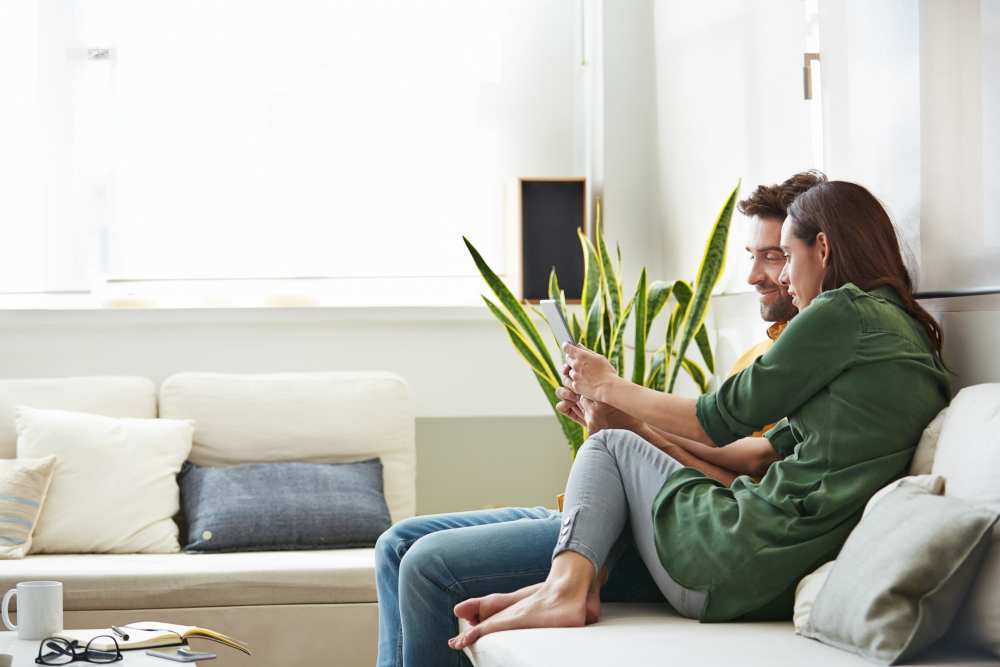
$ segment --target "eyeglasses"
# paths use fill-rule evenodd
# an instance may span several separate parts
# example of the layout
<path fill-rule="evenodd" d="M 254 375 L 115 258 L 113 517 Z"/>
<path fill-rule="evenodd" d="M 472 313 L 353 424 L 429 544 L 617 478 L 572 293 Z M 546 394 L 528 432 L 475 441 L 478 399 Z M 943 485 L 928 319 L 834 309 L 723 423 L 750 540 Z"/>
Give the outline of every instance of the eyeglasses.
<path fill-rule="evenodd" d="M 50 637 L 43 640 L 39 647 L 39 653 L 35 660 L 35 664 L 46 665 L 63 665 L 78 661 L 90 663 L 103 664 L 112 663 L 123 659 L 117 640 L 111 635 L 103 635 L 92 638 L 83 648 L 76 639 L 71 641 L 58 637 Z M 105 651 L 91 648 L 91 644 L 98 639 L 110 638 L 115 646 L 114 651 Z"/>

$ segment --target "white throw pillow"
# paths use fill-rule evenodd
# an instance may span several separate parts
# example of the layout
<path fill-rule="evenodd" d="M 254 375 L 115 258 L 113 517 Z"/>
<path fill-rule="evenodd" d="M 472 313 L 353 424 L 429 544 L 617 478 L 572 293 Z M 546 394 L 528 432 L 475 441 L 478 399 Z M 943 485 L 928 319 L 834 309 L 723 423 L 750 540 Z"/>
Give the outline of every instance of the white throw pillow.
<path fill-rule="evenodd" d="M 945 407 L 924 430 L 913 457 L 909 473 L 911 476 L 931 474 L 940 436 L 949 408 Z"/>
<path fill-rule="evenodd" d="M 826 563 L 802 579 L 797 586 L 793 614 L 793 620 L 797 633 L 807 625 L 812 608 L 836 561 Z M 863 512 L 862 521 L 878 502 L 904 482 L 917 485 L 934 495 L 943 495 L 946 480 L 941 475 L 915 475 L 898 479 L 882 488 L 870 498 Z"/>
<path fill-rule="evenodd" d="M 1000 383 L 970 386 L 959 392 L 953 400 L 941 434 L 933 471 L 947 478 L 946 495 L 1000 509 Z M 1000 656 L 1000 528 L 994 527 L 992 543 L 968 594 L 965 604 L 954 622 L 952 633 Z"/>
<path fill-rule="evenodd" d="M 57 459 L 52 481 L 33 539 L 31 553 L 167 553 L 179 551 L 178 528 L 172 518 L 179 508 L 179 492 L 176 476 L 191 450 L 193 424 L 186 420 L 115 418 L 58 410 L 44 410 L 19 406 L 15 411 L 18 458 L 39 458 L 55 454 Z"/>

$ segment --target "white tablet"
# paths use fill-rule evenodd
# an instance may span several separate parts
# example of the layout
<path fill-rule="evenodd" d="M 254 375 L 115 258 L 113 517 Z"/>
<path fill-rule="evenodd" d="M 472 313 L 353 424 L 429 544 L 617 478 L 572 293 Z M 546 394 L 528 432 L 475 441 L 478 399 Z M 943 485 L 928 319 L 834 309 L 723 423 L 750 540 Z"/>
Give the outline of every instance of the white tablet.
<path fill-rule="evenodd" d="M 554 332 L 561 348 L 564 342 L 568 342 L 575 345 L 576 341 L 571 332 L 564 314 L 558 302 L 554 300 L 549 299 L 538 302 L 542 311 Z"/>

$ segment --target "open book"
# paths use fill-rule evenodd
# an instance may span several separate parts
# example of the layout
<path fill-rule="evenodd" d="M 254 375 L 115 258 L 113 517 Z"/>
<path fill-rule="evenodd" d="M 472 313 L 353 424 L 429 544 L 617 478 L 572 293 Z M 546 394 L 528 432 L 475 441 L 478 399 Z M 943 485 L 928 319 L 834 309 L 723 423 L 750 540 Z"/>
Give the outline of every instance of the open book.
<path fill-rule="evenodd" d="M 118 627 L 129 636 L 128 640 L 118 637 L 110 628 L 100 629 L 66 630 L 54 635 L 71 641 L 75 640 L 83 647 L 91 640 L 102 635 L 109 635 L 117 640 L 119 648 L 123 650 L 179 645 L 191 638 L 203 638 L 220 643 L 250 655 L 250 651 L 246 644 L 215 631 L 201 627 L 179 625 L 154 621 L 132 623 Z M 114 651 L 114 644 L 111 639 L 103 637 L 94 642 L 91 647 L 97 650 Z"/>

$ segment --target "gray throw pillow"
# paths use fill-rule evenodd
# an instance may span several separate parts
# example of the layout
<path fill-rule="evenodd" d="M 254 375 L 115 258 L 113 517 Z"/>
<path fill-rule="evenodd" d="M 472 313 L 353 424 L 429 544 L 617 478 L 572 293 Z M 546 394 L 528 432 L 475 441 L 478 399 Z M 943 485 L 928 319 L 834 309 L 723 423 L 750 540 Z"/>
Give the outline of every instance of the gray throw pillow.
<path fill-rule="evenodd" d="M 392 523 L 383 493 L 382 464 L 378 458 L 354 463 L 332 464 L 299 463 L 295 462 L 248 464 L 220 467 L 202 467 L 187 463 L 179 476 L 182 506 L 187 524 L 187 539 L 184 549 L 190 552 L 325 549 L 371 546 Z"/>
<path fill-rule="evenodd" d="M 996 512 L 954 498 L 929 494 L 924 488 L 904 482 L 875 506 L 851 533 L 817 599 L 802 634 L 883 664 L 895 664 L 913 657 L 944 635 L 957 612 L 988 547 L 992 527 L 998 517 Z"/>

